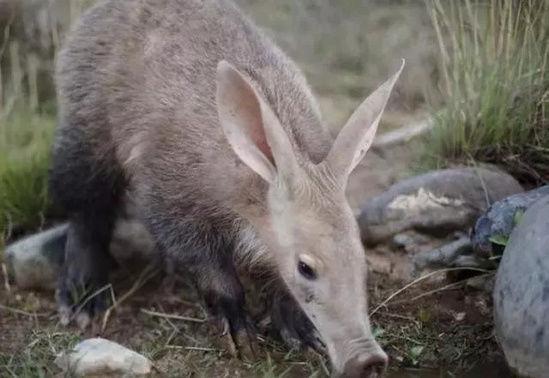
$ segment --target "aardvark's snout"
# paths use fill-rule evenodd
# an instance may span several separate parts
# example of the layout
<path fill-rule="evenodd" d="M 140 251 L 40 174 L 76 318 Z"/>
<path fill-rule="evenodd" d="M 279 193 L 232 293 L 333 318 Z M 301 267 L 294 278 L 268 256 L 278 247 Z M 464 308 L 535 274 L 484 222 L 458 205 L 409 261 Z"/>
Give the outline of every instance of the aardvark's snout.
<path fill-rule="evenodd" d="M 350 378 L 376 378 L 381 377 L 386 369 L 388 362 L 388 356 L 381 350 L 374 354 L 366 355 L 360 355 L 346 362 L 341 377 Z"/>
<path fill-rule="evenodd" d="M 335 354 L 333 360 L 334 364 L 334 376 L 340 378 L 378 378 L 383 376 L 388 364 L 388 356 L 381 348 L 377 342 L 371 338 L 367 338 L 358 343 L 353 343 L 354 345 L 348 350 L 349 343 L 345 343 L 338 348 L 334 346 L 332 350 Z"/>

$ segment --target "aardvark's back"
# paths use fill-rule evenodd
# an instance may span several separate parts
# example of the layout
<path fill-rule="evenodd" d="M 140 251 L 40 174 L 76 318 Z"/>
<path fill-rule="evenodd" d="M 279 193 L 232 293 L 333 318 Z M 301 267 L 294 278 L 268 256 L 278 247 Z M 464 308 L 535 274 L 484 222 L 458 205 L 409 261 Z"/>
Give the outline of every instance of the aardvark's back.
<path fill-rule="evenodd" d="M 293 129 L 288 133 L 296 147 L 318 161 L 327 153 L 328 137 L 320 125 L 317 107 L 301 74 L 283 53 L 257 32 L 256 28 L 230 2 L 222 0 L 118 0 L 104 2 L 83 17 L 61 55 L 57 71 L 61 114 L 74 114 L 75 107 L 83 122 L 72 122 L 66 127 L 81 127 L 93 153 L 106 169 L 120 168 L 133 185 L 141 177 L 151 185 L 158 185 L 164 188 L 174 185 L 180 193 L 200 189 L 208 192 L 208 199 L 229 200 L 244 187 L 248 189 L 255 175 L 239 161 L 230 149 L 219 125 L 215 102 L 215 70 L 219 61 L 226 60 L 249 75 L 263 93 L 286 128 Z"/>

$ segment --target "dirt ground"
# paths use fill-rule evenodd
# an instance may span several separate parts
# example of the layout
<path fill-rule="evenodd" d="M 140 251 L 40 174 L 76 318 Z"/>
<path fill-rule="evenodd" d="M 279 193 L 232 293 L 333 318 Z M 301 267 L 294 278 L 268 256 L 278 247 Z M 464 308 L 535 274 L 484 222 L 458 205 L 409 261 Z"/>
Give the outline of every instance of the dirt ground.
<path fill-rule="evenodd" d="M 107 319 L 105 329 L 95 329 L 84 334 L 75 329 L 68 329 L 59 325 L 52 293 L 24 292 L 8 284 L 4 276 L 0 278 L 0 376 L 53 376 L 61 373 L 53 363 L 56 354 L 85 337 L 97 335 L 116 341 L 153 359 L 157 376 L 228 377 L 279 377 L 327 376 L 329 367 L 324 357 L 312 351 L 291 351 L 269 334 L 268 326 L 261 330 L 260 354 L 255 362 L 246 362 L 232 358 L 217 344 L 215 336 L 210 334 L 208 324 L 203 322 L 206 316 L 192 289 L 181 279 L 168 285 L 159 275 L 150 278 L 137 274 L 118 274 L 115 285 L 116 298 L 120 303 Z M 400 292 L 412 279 L 409 252 L 388 246 L 367 251 L 370 264 L 369 289 L 370 311 L 376 310 L 372 318 L 375 335 L 391 358 L 390 377 L 435 377 L 456 376 L 509 377 L 493 334 L 490 296 L 484 292 L 462 285 L 445 286 L 450 283 L 443 273 L 437 274 Z M 413 143 L 380 153 L 371 152 L 355 173 L 349 185 L 349 200 L 355 209 L 369 197 L 378 193 L 397 180 L 411 173 L 410 157 L 417 146 Z M 252 312 L 260 316 L 261 306 L 252 304 Z M 194 318 L 182 321 L 181 316 Z"/>

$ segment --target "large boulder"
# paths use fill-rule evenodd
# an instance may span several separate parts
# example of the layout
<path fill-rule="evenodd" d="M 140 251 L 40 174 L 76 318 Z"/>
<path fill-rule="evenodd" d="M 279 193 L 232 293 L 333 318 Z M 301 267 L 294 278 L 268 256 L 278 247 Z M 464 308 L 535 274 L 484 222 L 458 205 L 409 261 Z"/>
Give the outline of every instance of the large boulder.
<path fill-rule="evenodd" d="M 432 234 L 446 235 L 454 230 L 464 230 L 470 228 L 478 217 L 494 202 L 524 190 L 512 176 L 493 168 L 478 168 L 463 168 L 440 170 L 407 179 L 396 184 L 380 195 L 369 200 L 362 209 L 358 220 L 364 241 L 370 245 L 385 241 L 396 234 L 411 229 Z"/>
<path fill-rule="evenodd" d="M 547 377 L 549 373 L 549 195 L 539 200 L 528 209 L 512 233 L 503 254 L 497 274 L 493 296 L 494 300 L 494 312 L 496 335 L 503 349 L 509 365 L 517 370 L 519 374 L 532 377 Z"/>

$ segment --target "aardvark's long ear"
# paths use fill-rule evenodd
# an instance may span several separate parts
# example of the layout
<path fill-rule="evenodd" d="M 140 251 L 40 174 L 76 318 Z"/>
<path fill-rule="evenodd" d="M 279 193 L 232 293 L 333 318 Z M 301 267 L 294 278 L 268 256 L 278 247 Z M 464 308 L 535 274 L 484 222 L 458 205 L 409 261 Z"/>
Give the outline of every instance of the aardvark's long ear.
<path fill-rule="evenodd" d="M 372 143 L 380 120 L 392 90 L 403 69 L 405 63 L 403 59 L 399 70 L 377 89 L 356 109 L 338 135 L 326 159 L 326 163 L 329 165 L 336 176 L 342 182 L 346 182 L 349 175 L 365 155 Z"/>
<path fill-rule="evenodd" d="M 290 140 L 270 106 L 266 102 L 256 91 L 247 78 L 231 65 L 225 61 L 221 61 L 217 67 L 217 87 L 216 100 L 219 119 L 225 135 L 232 148 L 242 161 L 269 183 L 273 183 L 278 175 L 291 175 L 297 167 L 297 161 Z"/>

